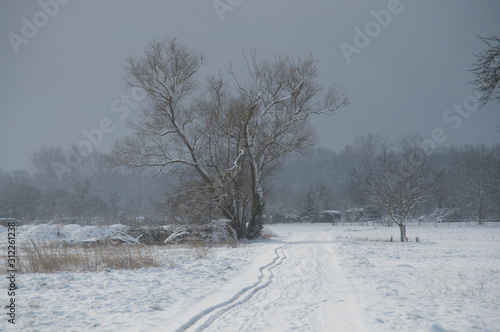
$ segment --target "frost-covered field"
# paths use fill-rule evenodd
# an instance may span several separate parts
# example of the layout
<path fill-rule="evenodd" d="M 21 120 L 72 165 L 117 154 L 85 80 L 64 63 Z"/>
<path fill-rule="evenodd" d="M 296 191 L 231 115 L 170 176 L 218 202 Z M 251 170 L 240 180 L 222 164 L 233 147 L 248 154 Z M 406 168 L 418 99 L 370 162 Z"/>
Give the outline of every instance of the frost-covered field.
<path fill-rule="evenodd" d="M 500 227 L 409 226 L 407 231 L 410 238 L 420 237 L 420 243 L 382 242 L 398 234 L 398 228 L 316 225 L 277 225 L 267 226 L 278 236 L 271 240 L 244 243 L 237 247 L 212 248 L 202 255 L 194 249 L 182 247 L 160 247 L 156 253 L 164 262 L 164 267 L 135 270 L 111 270 L 95 273 L 22 274 L 17 276 L 17 315 L 15 328 L 7 322 L 6 308 L 0 320 L 0 330 L 49 331 L 165 331 L 205 329 L 212 331 L 289 331 L 500 331 Z M 42 240 L 81 239 L 105 235 L 120 225 L 109 228 L 47 225 L 18 228 L 18 242 L 34 236 Z M 8 279 L 2 278 L 0 284 L 1 303 L 7 302 Z M 7 238 L 6 228 L 0 227 L 0 236 L 3 249 Z"/>
<path fill-rule="evenodd" d="M 358 239 L 386 239 L 391 235 L 397 236 L 397 229 L 361 227 L 353 228 L 344 228 L 336 237 L 336 249 L 341 258 L 341 266 L 345 274 L 352 282 L 353 291 L 363 311 L 369 330 L 424 331 L 500 331 L 500 227 L 460 227 L 443 225 L 438 228 L 430 227 L 408 227 L 408 236 L 413 238 L 417 236 L 421 239 L 421 243 L 395 243 L 362 241 Z"/>

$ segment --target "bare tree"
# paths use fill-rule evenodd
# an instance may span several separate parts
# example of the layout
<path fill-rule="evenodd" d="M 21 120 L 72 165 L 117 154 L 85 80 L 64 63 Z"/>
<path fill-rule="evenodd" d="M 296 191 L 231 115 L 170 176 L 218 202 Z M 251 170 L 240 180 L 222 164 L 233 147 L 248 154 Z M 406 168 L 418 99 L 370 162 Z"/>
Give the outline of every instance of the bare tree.
<path fill-rule="evenodd" d="M 475 85 L 476 90 L 483 94 L 480 99 L 481 104 L 484 105 L 493 97 L 498 102 L 500 102 L 500 91 L 499 87 L 500 77 L 500 38 L 495 36 L 489 37 L 485 37 L 477 36 L 488 46 L 480 54 L 475 56 L 478 58 L 474 64 L 471 72 L 475 74 L 476 78 L 471 83 Z"/>
<path fill-rule="evenodd" d="M 495 210 L 496 205 L 498 205 L 500 200 L 500 193 L 498 185 L 500 184 L 500 145 L 493 146 L 491 149 L 483 145 L 476 146 L 468 146 L 459 151 L 455 157 L 455 176 L 453 195 L 455 199 L 461 202 L 462 211 L 469 211 L 471 215 L 478 218 L 481 224 L 484 220 L 488 211 Z"/>
<path fill-rule="evenodd" d="M 360 136 L 355 138 L 354 143 L 354 150 L 364 162 L 371 162 L 374 160 L 379 148 L 384 142 L 384 138 L 378 135 L 369 133 L 365 136 Z"/>
<path fill-rule="evenodd" d="M 382 144 L 377 155 L 377 161 L 374 165 L 367 164 L 361 169 L 353 168 L 353 175 L 358 191 L 362 193 L 366 199 L 374 203 L 388 213 L 390 217 L 400 228 L 401 242 L 406 242 L 406 223 L 411 214 L 417 206 L 426 202 L 434 196 L 433 190 L 441 176 L 441 172 L 436 170 L 426 158 L 425 154 L 418 146 L 418 139 L 414 137 L 403 137 L 392 149 L 386 144 Z"/>
<path fill-rule="evenodd" d="M 136 134 L 118 142 L 114 148 L 114 163 L 128 167 L 156 167 L 159 174 L 166 167 L 174 166 L 186 168 L 191 176 L 176 195 L 183 192 L 218 210 L 222 216 L 230 219 L 239 237 L 256 238 L 260 236 L 263 222 L 262 217 L 265 204 L 265 177 L 273 171 L 279 160 L 289 153 L 312 144 L 314 136 L 308 119 L 315 114 L 330 114 L 346 104 L 347 100 L 338 89 L 330 88 L 321 101 L 318 97 L 321 90 L 315 83 L 317 73 L 316 62 L 311 58 L 295 60 L 285 57 L 279 57 L 272 61 L 258 61 L 255 52 L 247 63 L 250 77 L 249 83 L 245 84 L 230 70 L 234 84 L 228 84 L 221 75 L 209 79 L 203 95 L 196 85 L 196 73 L 205 60 L 205 55 L 177 42 L 175 38 L 151 43 L 142 58 L 128 60 L 126 80 L 130 85 L 143 88 L 147 94 L 148 107 L 143 111 L 142 122 L 131 125 Z M 195 98 L 194 92 L 201 94 Z"/>
<path fill-rule="evenodd" d="M 311 145 L 314 141 L 314 132 L 309 121 L 314 114 L 331 114 L 348 103 L 348 99 L 344 96 L 341 90 L 334 86 L 330 87 L 321 99 L 320 95 L 321 89 L 315 82 L 317 75 L 316 61 L 311 57 L 296 60 L 288 57 L 278 57 L 271 61 L 258 61 L 255 51 L 247 64 L 250 74 L 250 82 L 244 86 L 230 70 L 245 103 L 245 116 L 243 136 L 244 147 L 248 162 L 250 173 L 252 199 L 251 216 L 248 233 L 250 237 L 256 237 L 260 234 L 262 227 L 262 215 L 265 203 L 263 186 L 265 177 L 272 171 L 278 161 L 290 153 L 304 148 Z"/>
<path fill-rule="evenodd" d="M 0 192 L 0 217 L 11 217 L 26 221 L 26 220 L 30 220 L 36 216 L 36 207 L 42 196 L 40 190 L 35 186 L 11 180 Z"/>

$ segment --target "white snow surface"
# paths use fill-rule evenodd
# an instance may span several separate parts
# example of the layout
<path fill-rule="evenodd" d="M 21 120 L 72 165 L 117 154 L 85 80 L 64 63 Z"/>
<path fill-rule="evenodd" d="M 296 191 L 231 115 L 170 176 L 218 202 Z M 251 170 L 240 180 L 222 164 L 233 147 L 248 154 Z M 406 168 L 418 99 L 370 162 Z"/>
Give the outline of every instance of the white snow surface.
<path fill-rule="evenodd" d="M 59 242 L 76 243 L 88 240 L 117 235 L 126 230 L 127 226 L 121 224 L 117 224 L 108 226 L 82 226 L 75 224 L 40 224 L 38 225 L 25 225 L 17 228 L 17 237 L 19 242 L 35 241 L 36 243 L 41 242 L 45 243 L 50 242 Z"/>
<path fill-rule="evenodd" d="M 386 242 L 391 236 L 398 237 L 399 228 L 348 226 L 333 226 L 326 224 L 267 225 L 276 237 L 270 240 L 244 242 L 236 248 L 226 247 L 211 248 L 206 256 L 199 258 L 194 249 L 177 246 L 158 247 L 158 253 L 165 261 L 164 267 L 135 270 L 111 270 L 95 273 L 17 274 L 16 325 L 8 323 L 5 307 L 0 318 L 0 331 L 281 331 L 500 331 L 500 226 L 431 225 L 408 225 L 407 232 L 413 243 Z M 34 237 L 45 241 L 78 240 L 106 235 L 108 227 L 70 225 L 59 227 L 54 235 L 51 225 L 18 227 L 17 232 L 18 243 Z M 7 304 L 8 279 L 2 276 L 0 283 L 0 302 Z M 7 230 L 0 226 L 1 249 L 6 251 Z M 122 229 L 119 225 L 110 227 L 118 231 Z"/>

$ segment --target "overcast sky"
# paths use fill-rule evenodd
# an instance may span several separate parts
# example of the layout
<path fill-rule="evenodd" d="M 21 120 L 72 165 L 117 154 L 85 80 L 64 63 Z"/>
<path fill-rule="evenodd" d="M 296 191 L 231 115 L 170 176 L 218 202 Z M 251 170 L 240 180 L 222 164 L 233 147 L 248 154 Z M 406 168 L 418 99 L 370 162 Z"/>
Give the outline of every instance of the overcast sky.
<path fill-rule="evenodd" d="M 215 74 L 220 70 L 226 72 L 230 63 L 237 67 L 243 64 L 242 51 L 249 52 L 255 48 L 262 58 L 283 54 L 294 56 L 312 55 L 319 60 L 320 84 L 341 84 L 352 102 L 332 117 L 325 116 L 314 119 L 320 145 L 339 151 L 361 134 L 375 133 L 392 138 L 408 133 L 417 133 L 439 145 L 487 144 L 500 143 L 500 104 L 493 102 L 474 112 L 471 66 L 484 44 L 474 36 L 500 36 L 500 0 L 469 1 L 457 0 L 379 0 L 189 0 L 166 1 L 162 0 L 61 0 L 54 6 L 56 0 L 22 1 L 1 0 L 0 8 L 0 168 L 7 170 L 31 168 L 29 153 L 43 146 L 69 146 L 88 139 L 83 132 L 99 128 L 104 118 L 102 142 L 93 142 L 93 147 L 106 153 L 117 138 L 130 134 L 123 120 L 132 119 L 141 109 L 121 77 L 126 58 L 140 55 L 150 40 L 179 34 L 181 40 L 209 55 L 209 61 L 202 73 Z M 118 107 L 126 107 L 131 113 L 118 112 Z M 432 134 L 437 129 L 439 140 L 433 139 Z M 463 110 L 454 112 L 454 105 Z"/>

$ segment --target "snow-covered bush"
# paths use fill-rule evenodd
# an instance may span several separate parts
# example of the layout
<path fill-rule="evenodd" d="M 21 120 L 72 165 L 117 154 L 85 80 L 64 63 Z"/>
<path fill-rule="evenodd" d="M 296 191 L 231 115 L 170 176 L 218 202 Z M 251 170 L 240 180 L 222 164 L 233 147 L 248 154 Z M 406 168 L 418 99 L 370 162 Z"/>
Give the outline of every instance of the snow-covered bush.
<path fill-rule="evenodd" d="M 126 233 L 131 236 L 139 240 L 141 243 L 151 245 L 162 245 L 164 242 L 172 233 L 171 231 L 159 226 L 150 227 L 142 226 L 131 226 L 127 229 Z"/>
<path fill-rule="evenodd" d="M 129 235 L 133 237 L 143 244 L 154 245 L 159 245 L 177 243 L 199 243 L 222 244 L 234 244 L 237 242 L 235 233 L 227 220 L 218 220 L 208 224 L 198 225 L 175 225 L 147 227 L 145 226 L 130 226 L 126 232 Z"/>

